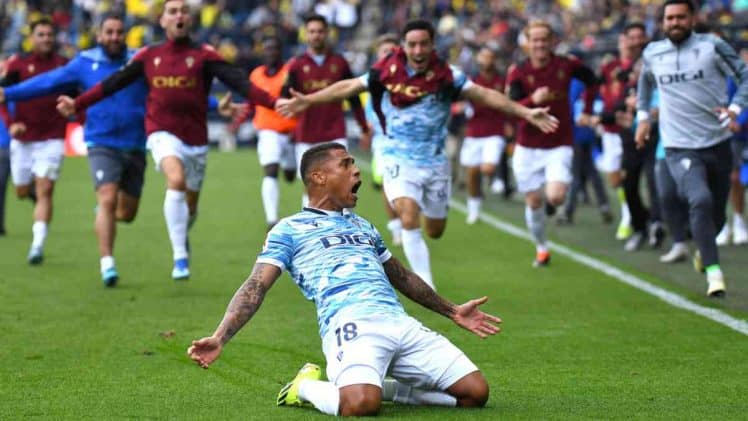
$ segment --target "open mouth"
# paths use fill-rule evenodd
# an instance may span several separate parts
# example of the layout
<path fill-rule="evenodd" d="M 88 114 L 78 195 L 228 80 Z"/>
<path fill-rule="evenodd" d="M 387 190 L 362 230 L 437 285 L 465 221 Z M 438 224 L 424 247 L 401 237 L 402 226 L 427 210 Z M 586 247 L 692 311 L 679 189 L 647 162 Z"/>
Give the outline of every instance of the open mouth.
<path fill-rule="evenodd" d="M 177 29 L 181 29 L 180 30 L 184 28 L 184 23 L 182 22 L 178 22 L 176 25 Z"/>
<path fill-rule="evenodd" d="M 359 181 L 352 187 L 351 192 L 353 195 L 353 196 L 357 198 L 357 193 L 363 182 Z"/>

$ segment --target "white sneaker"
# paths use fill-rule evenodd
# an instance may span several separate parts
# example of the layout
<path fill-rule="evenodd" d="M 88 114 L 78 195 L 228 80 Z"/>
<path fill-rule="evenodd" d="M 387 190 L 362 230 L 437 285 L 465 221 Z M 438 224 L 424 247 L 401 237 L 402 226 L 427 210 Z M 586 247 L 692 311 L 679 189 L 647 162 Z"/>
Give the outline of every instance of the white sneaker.
<path fill-rule="evenodd" d="M 495 178 L 491 184 L 490 188 L 492 193 L 497 194 L 501 194 L 505 192 L 506 187 L 504 183 L 501 179 L 497 178 Z"/>
<path fill-rule="evenodd" d="M 748 244 L 748 229 L 745 224 L 744 220 L 734 219 L 733 224 L 733 236 L 732 240 L 734 245 L 744 245 Z"/>
<path fill-rule="evenodd" d="M 689 254 L 687 245 L 683 243 L 674 243 L 670 250 L 666 254 L 662 255 L 659 259 L 661 263 L 674 263 L 683 261 L 687 260 Z"/>
<path fill-rule="evenodd" d="M 469 214 L 466 219 L 466 223 L 469 225 L 473 225 L 474 224 L 478 221 L 479 217 L 479 214 L 477 213 L 473 214 Z"/>
<path fill-rule="evenodd" d="M 720 271 L 715 272 L 707 274 L 707 282 L 708 284 L 707 295 L 711 297 L 723 297 L 725 294 L 725 282 L 723 273 Z"/>
<path fill-rule="evenodd" d="M 624 250 L 629 252 L 637 251 L 641 246 L 645 238 L 643 232 L 636 231 L 629 237 L 624 246 Z"/>
<path fill-rule="evenodd" d="M 730 233 L 731 235 L 729 224 L 726 222 L 718 234 L 716 238 L 716 244 L 721 247 L 729 245 L 730 237 Z"/>

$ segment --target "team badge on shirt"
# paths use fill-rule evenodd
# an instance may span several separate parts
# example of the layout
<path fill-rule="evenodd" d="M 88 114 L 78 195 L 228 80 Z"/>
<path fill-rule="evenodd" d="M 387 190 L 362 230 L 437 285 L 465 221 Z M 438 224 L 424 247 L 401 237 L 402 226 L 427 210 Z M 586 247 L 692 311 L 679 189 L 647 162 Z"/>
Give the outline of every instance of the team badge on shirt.
<path fill-rule="evenodd" d="M 398 67 L 394 64 L 391 64 L 390 69 L 389 69 L 391 74 L 394 74 L 396 72 L 397 68 Z"/>
<path fill-rule="evenodd" d="M 564 70 L 560 68 L 557 74 L 559 80 L 563 80 L 565 77 L 566 76 Z"/>
<path fill-rule="evenodd" d="M 34 64 L 29 64 L 28 67 L 28 71 L 29 73 L 33 73 L 35 72 L 35 68 Z"/>
<path fill-rule="evenodd" d="M 330 68 L 330 72 L 332 73 L 336 73 L 337 71 L 337 66 L 334 62 L 333 64 L 331 64 Z"/>
<path fill-rule="evenodd" d="M 426 73 L 425 77 L 427 81 L 431 80 L 434 76 L 434 72 L 431 70 L 430 70 Z"/>
<path fill-rule="evenodd" d="M 187 58 L 186 56 L 185 62 L 188 68 L 191 68 L 194 64 L 195 60 L 192 56 L 188 56 Z"/>
<path fill-rule="evenodd" d="M 304 65 L 302 69 L 304 73 L 309 73 L 310 69 L 309 65 Z"/>
<path fill-rule="evenodd" d="M 530 85 L 534 85 L 535 83 L 534 76 L 532 75 L 528 75 L 527 78 L 527 80 Z"/>
<path fill-rule="evenodd" d="M 158 67 L 161 61 L 161 58 L 157 56 L 157 57 L 154 58 L 153 62 L 155 67 Z"/>

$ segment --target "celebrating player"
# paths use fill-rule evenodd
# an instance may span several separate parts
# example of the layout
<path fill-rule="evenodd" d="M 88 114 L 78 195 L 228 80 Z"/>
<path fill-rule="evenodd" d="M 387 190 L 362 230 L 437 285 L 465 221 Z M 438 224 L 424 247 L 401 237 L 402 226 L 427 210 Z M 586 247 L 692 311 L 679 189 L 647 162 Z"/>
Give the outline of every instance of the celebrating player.
<path fill-rule="evenodd" d="M 316 104 L 339 101 L 367 90 L 371 92 L 374 105 L 388 140 L 382 144 L 382 155 L 385 161 L 384 189 L 402 222 L 403 249 L 414 272 L 427 283 L 433 286 L 428 247 L 421 235 L 421 212 L 424 216 L 426 232 L 431 238 L 438 238 L 443 234 L 446 224 L 451 182 L 449 166 L 444 148 L 451 103 L 461 98 L 522 118 L 545 132 L 551 132 L 557 128 L 559 122 L 543 108 L 531 109 L 510 100 L 497 91 L 479 86 L 468 80 L 462 71 L 449 65 L 434 53 L 434 29 L 428 21 L 415 20 L 406 24 L 402 34 L 402 47 L 376 63 L 369 72 L 361 77 L 343 80 L 315 93 L 306 95 L 294 91 L 294 99 L 278 99 L 278 109 L 287 114 L 299 113 Z"/>
<path fill-rule="evenodd" d="M 192 20 L 188 4 L 182 0 L 167 0 L 164 5 L 160 21 L 168 40 L 164 43 L 147 47 L 139 51 L 127 65 L 74 100 L 65 96 L 58 98 L 58 110 L 67 116 L 87 107 L 144 77 L 148 87 L 145 122 L 148 143 L 157 167 L 165 175 L 167 187 L 164 204 L 164 212 L 173 252 L 174 264 L 171 275 L 174 280 L 186 279 L 190 276 L 187 241 L 188 228 L 196 217 L 200 189 L 203 181 L 208 150 L 207 129 L 207 99 L 213 77 L 218 78 L 233 90 L 247 97 L 254 103 L 273 108 L 275 99 L 249 82 L 246 74 L 236 67 L 229 64 L 210 47 L 193 43 L 189 35 Z"/>
<path fill-rule="evenodd" d="M 284 270 L 288 270 L 305 297 L 315 302 L 329 381 L 321 381 L 321 367 L 307 363 L 293 381 L 280 390 L 277 405 L 299 405 L 309 401 L 321 412 L 332 415 L 353 416 L 376 415 L 383 400 L 420 405 L 482 407 L 488 399 L 488 384 L 476 366 L 453 344 L 406 314 L 396 295 L 396 289 L 417 303 L 452 320 L 458 325 L 481 337 L 498 333 L 501 319 L 478 310 L 487 297 L 456 305 L 439 296 L 418 276 L 404 268 L 385 246 L 381 237 L 371 223 L 348 210 L 356 206 L 357 191 L 361 184 L 360 172 L 343 146 L 334 142 L 312 147 L 302 156 L 301 166 L 302 176 L 310 201 L 308 208 L 283 220 L 271 230 L 250 276 L 234 295 L 220 324 L 212 336 L 193 341 L 187 353 L 200 366 L 207 369 L 219 356 L 223 347 L 257 312 L 267 292 Z M 388 373 L 396 380 L 384 380 Z"/>

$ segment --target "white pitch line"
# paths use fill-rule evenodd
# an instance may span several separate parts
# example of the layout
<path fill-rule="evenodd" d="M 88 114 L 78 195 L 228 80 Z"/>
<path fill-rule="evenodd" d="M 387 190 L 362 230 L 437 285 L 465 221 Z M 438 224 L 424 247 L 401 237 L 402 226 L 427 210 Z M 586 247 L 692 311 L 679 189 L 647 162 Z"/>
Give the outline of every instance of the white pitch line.
<path fill-rule="evenodd" d="M 709 319 L 745 335 L 748 335 L 748 321 L 735 318 L 718 309 L 708 307 L 698 304 L 672 292 L 668 291 L 596 258 L 580 253 L 560 244 L 553 242 L 549 242 L 550 249 L 583 265 L 601 272 L 610 277 L 660 299 L 670 305 L 696 314 Z M 526 240 L 532 241 L 530 234 L 525 230 L 504 221 L 490 214 L 481 213 L 480 220 L 498 230 Z M 463 204 L 453 199 L 450 202 L 450 207 L 459 211 L 467 215 L 467 209 Z"/>

